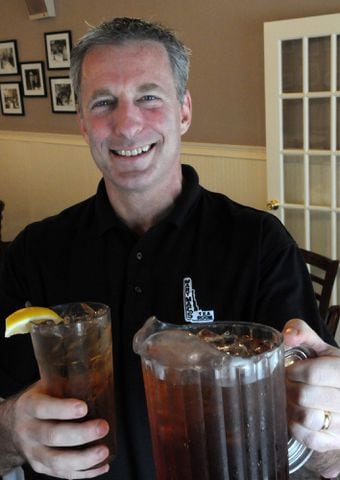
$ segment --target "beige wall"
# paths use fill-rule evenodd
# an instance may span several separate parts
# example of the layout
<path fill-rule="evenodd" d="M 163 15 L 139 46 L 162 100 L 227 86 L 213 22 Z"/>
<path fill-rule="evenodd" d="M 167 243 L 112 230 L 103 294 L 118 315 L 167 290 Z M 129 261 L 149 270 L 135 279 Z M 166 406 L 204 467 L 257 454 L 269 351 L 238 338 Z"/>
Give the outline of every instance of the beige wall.
<path fill-rule="evenodd" d="M 57 14 L 55 18 L 33 21 L 28 20 L 25 0 L 0 0 L 0 40 L 17 39 L 20 61 L 45 61 L 44 33 L 70 29 L 75 42 L 87 29 L 86 23 L 96 24 L 113 16 L 138 16 L 163 22 L 177 30 L 181 38 L 192 50 L 192 68 L 190 84 L 194 106 L 193 124 L 185 139 L 186 141 L 265 146 L 264 107 L 263 45 L 263 22 L 273 20 L 340 12 L 340 0 L 107 0 L 55 0 Z M 0 130 L 78 133 L 74 115 L 52 113 L 49 98 L 25 98 L 26 117 L 7 117 L 0 115 Z M 0 80 L 18 80 L 18 77 L 1 77 Z M 56 75 L 55 71 L 46 71 L 47 77 Z M 60 71 L 56 74 L 65 75 L 68 71 Z"/>
<path fill-rule="evenodd" d="M 88 147 L 79 135 L 47 134 L 0 131 L 0 171 L 6 173 L 0 175 L 0 196 L 6 203 L 3 221 L 3 240 L 11 240 L 27 224 L 58 212 L 64 208 L 86 198 L 95 192 L 100 175 L 91 158 Z M 265 152 L 263 147 L 238 147 L 223 145 L 187 143 L 182 145 L 182 162 L 192 164 L 199 173 L 203 185 L 212 190 L 223 192 L 237 201 L 259 208 L 265 208 Z"/>

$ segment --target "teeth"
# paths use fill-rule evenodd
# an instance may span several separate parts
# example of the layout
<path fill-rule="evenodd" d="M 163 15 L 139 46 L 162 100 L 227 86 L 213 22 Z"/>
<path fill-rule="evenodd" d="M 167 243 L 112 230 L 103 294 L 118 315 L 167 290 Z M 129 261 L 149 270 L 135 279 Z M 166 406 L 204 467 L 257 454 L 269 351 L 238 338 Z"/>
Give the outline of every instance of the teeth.
<path fill-rule="evenodd" d="M 127 156 L 127 157 L 139 155 L 139 154 L 144 153 L 150 150 L 151 146 L 152 145 L 148 145 L 146 146 L 140 147 L 130 150 L 116 150 L 115 153 L 121 156 Z"/>

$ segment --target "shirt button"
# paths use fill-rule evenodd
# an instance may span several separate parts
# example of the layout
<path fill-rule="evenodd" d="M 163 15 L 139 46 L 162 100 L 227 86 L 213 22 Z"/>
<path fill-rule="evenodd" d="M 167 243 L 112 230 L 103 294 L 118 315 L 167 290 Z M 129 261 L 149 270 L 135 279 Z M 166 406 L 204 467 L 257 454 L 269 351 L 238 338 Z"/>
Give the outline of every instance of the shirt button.
<path fill-rule="evenodd" d="M 143 256 L 142 252 L 137 252 L 136 257 L 139 261 L 140 260 L 144 257 Z"/>
<path fill-rule="evenodd" d="M 143 293 L 142 292 L 142 288 L 139 286 L 135 286 L 134 289 L 135 292 L 139 294 Z"/>

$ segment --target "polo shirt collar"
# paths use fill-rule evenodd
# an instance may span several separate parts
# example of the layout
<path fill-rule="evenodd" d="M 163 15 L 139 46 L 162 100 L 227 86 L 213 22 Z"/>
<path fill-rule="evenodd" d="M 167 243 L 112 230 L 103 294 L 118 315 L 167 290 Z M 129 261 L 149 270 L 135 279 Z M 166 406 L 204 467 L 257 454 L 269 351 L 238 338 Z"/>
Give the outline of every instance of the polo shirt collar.
<path fill-rule="evenodd" d="M 124 225 L 112 207 L 109 200 L 106 190 L 105 186 L 104 179 L 101 179 L 98 186 L 96 195 L 95 200 L 95 215 L 98 227 L 98 234 L 101 235 L 111 228 L 120 228 Z"/>
<path fill-rule="evenodd" d="M 197 173 L 191 166 L 187 165 L 182 165 L 183 182 L 181 194 L 176 198 L 175 203 L 173 208 L 168 215 L 164 220 L 166 222 L 172 223 L 179 227 L 183 225 L 187 218 L 191 210 L 196 203 L 199 199 L 201 195 L 202 190 L 199 184 L 199 178 Z"/>
<path fill-rule="evenodd" d="M 190 165 L 182 165 L 183 183 L 182 191 L 175 201 L 174 207 L 162 221 L 163 222 L 171 223 L 179 227 L 184 223 L 190 211 L 200 197 L 202 189 L 199 184 L 199 178 L 195 170 Z M 106 190 L 104 181 L 102 178 L 99 184 L 95 200 L 95 212 L 98 228 L 98 234 L 100 235 L 112 228 L 127 228 L 125 225 L 117 215 L 111 205 Z"/>

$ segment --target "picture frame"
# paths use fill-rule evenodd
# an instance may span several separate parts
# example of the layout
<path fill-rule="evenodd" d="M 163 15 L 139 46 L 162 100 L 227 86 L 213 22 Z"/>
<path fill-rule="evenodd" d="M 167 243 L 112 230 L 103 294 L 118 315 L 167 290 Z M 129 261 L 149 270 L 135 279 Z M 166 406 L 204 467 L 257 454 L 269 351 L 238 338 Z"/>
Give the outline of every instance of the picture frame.
<path fill-rule="evenodd" d="M 19 73 L 18 62 L 17 44 L 16 40 L 9 40 L 5 41 L 0 41 L 0 75 L 16 75 Z"/>
<path fill-rule="evenodd" d="M 52 113 L 76 113 L 77 109 L 75 96 L 71 80 L 69 77 L 49 77 L 51 99 Z"/>
<path fill-rule="evenodd" d="M 22 96 L 22 91 L 21 82 L 0 82 L 0 98 L 1 110 L 3 115 L 21 115 L 21 116 L 25 114 L 24 110 L 24 106 Z"/>
<path fill-rule="evenodd" d="M 44 34 L 45 38 L 45 43 L 47 66 L 48 70 L 66 69 L 70 68 L 70 59 L 72 42 L 71 37 L 71 31 L 67 31 L 53 32 L 47 32 Z"/>
<path fill-rule="evenodd" d="M 23 90 L 23 95 L 29 97 L 46 97 L 47 93 L 46 86 L 44 70 L 44 62 L 40 61 L 34 62 L 23 62 L 20 64 L 21 70 Z"/>

